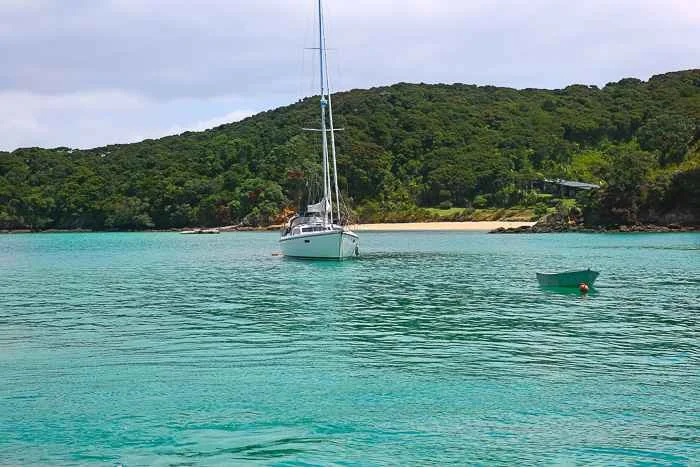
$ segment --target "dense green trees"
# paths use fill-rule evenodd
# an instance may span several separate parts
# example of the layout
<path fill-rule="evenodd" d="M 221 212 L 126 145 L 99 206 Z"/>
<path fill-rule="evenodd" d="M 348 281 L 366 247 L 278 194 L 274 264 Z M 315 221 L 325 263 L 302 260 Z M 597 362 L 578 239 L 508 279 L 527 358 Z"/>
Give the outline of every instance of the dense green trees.
<path fill-rule="evenodd" d="M 603 184 L 602 191 L 582 201 L 600 222 L 636 222 L 671 211 L 697 212 L 700 163 L 700 69 L 655 76 L 647 82 L 629 78 L 603 87 L 575 85 L 559 90 L 516 90 L 489 86 L 405 84 L 341 93 L 334 97 L 336 125 L 347 129 L 337 135 L 341 192 L 360 216 L 373 219 L 415 219 L 427 212 L 421 207 L 508 207 L 516 204 L 533 205 L 539 201 L 528 189 L 530 181 L 545 177 L 571 178 Z M 26 148 L 0 154 L 0 228 L 39 228 L 140 229 L 242 223 L 256 225 L 272 222 L 285 207 L 295 208 L 313 200 L 305 197 L 309 188 L 317 187 L 320 168 L 317 134 L 301 132 L 302 127 L 313 126 L 317 116 L 317 99 L 309 97 L 295 104 L 202 132 L 192 132 L 134 144 L 109 146 L 86 150 Z"/>

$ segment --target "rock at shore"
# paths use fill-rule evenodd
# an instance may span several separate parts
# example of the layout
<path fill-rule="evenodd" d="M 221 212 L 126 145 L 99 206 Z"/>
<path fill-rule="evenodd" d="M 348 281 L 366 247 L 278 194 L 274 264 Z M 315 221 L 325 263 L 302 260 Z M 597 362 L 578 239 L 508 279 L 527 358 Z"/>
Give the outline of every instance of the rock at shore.
<path fill-rule="evenodd" d="M 529 233 L 551 233 L 574 232 L 677 232 L 696 231 L 700 230 L 700 226 L 674 224 L 664 225 L 645 224 L 627 225 L 599 226 L 588 226 L 583 223 L 582 217 L 576 213 L 562 214 L 564 213 L 556 213 L 545 216 L 531 227 L 525 226 L 514 228 L 507 228 L 501 227 L 488 233 L 504 233 L 508 234 Z"/>
<path fill-rule="evenodd" d="M 573 209 L 567 213 L 557 212 L 544 216 L 533 225 L 514 228 L 499 228 L 489 233 L 546 233 L 561 232 L 578 231 L 583 228 L 583 221 L 581 213 L 578 209 Z"/>

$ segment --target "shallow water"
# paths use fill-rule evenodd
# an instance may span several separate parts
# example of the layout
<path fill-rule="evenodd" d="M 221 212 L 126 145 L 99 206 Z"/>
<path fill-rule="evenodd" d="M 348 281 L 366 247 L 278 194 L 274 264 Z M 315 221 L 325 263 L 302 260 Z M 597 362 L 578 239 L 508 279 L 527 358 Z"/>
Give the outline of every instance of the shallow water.
<path fill-rule="evenodd" d="M 0 464 L 195 465 L 284 464 L 554 464 L 695 464 L 700 457 L 700 234 L 487 235 L 482 233 L 409 232 L 405 233 L 362 233 L 361 259 L 343 262 L 291 260 L 271 255 L 278 250 L 275 233 L 236 233 L 213 236 L 184 236 L 173 233 L 70 234 L 4 235 L 0 243 Z M 590 267 L 602 272 L 589 296 L 539 288 L 534 271 Z"/>

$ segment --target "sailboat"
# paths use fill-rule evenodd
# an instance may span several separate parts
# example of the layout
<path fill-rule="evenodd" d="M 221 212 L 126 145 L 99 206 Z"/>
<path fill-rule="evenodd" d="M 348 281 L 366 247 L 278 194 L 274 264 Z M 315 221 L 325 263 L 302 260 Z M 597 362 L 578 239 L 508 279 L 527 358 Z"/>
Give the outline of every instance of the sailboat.
<path fill-rule="evenodd" d="M 322 0 L 318 0 L 319 53 L 320 67 L 320 128 L 313 131 L 319 131 L 321 136 L 323 171 L 323 197 L 319 202 L 307 206 L 305 211 L 298 213 L 289 220 L 283 230 L 279 241 L 283 255 L 291 257 L 306 258 L 342 259 L 359 256 L 359 237 L 345 226 L 342 218 L 337 175 L 335 129 L 333 125 L 332 100 L 328 77 L 327 59 L 322 4 Z"/>

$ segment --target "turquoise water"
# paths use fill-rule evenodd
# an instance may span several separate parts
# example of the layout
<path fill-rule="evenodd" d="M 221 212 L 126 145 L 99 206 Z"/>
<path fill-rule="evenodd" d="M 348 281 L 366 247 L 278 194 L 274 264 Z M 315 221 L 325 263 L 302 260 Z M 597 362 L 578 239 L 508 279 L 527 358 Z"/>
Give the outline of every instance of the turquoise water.
<path fill-rule="evenodd" d="M 700 464 L 700 234 L 568 234 L 499 236 L 480 233 L 362 233 L 362 258 L 344 263 L 299 261 L 272 256 L 278 250 L 276 233 L 236 233 L 213 236 L 184 236 L 172 233 L 0 235 L 0 464 L 120 465 L 276 465 L 575 464 Z M 589 297 L 538 288 L 534 271 L 589 266 L 603 271 Z"/>

